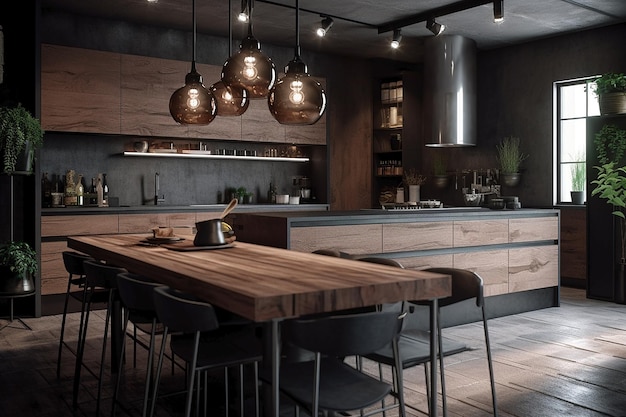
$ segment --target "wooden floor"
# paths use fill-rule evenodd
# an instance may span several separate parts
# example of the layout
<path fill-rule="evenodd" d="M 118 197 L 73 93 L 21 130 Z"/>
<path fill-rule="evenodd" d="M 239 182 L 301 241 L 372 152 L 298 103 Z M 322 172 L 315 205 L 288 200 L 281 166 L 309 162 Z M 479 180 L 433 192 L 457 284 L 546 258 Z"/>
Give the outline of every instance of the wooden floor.
<path fill-rule="evenodd" d="M 497 385 L 498 413 L 501 417 L 626 416 L 626 306 L 612 303 L 586 299 L 582 290 L 563 288 L 560 307 L 546 309 L 490 320 L 489 324 Z M 0 331 L 0 417 L 95 416 L 96 379 L 84 372 L 77 409 L 72 408 L 72 383 L 75 359 L 68 350 L 64 350 L 61 378 L 56 378 L 57 350 L 61 316 L 48 316 L 24 321 L 32 330 L 24 329 L 18 320 Z M 474 349 L 446 359 L 446 369 L 449 416 L 475 417 L 492 415 L 490 390 L 481 323 L 476 323 L 443 330 L 446 336 L 462 340 Z M 139 348 L 139 364 L 134 370 L 131 362 L 126 365 L 123 399 L 126 410 L 117 415 L 140 415 L 146 353 Z M 406 401 L 421 411 L 409 409 L 409 416 L 427 416 L 423 367 L 405 371 Z M 89 340 L 88 363 L 97 368 L 103 323 L 103 313 L 98 311 L 89 327 L 94 330 Z M 181 416 L 183 407 L 180 395 L 159 400 L 157 416 Z M 106 368 L 101 415 L 110 415 L 112 387 L 110 370 Z M 210 416 L 223 416 L 221 392 L 217 383 Z M 172 390 L 183 381 L 183 371 L 175 371 L 173 375 L 168 372 L 165 387 Z M 72 314 L 68 326 L 68 338 L 76 341 L 77 314 Z M 238 411 L 231 410 L 231 416 L 239 415 Z M 368 369 L 375 369 L 370 362 Z"/>

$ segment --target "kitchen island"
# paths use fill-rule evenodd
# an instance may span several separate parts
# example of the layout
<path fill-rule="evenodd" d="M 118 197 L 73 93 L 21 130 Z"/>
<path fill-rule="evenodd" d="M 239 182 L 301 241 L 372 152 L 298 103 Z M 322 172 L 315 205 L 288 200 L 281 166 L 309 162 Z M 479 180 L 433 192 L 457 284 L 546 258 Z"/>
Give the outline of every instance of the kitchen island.
<path fill-rule="evenodd" d="M 322 249 L 336 249 L 346 256 L 355 258 L 375 256 L 396 259 L 406 268 L 419 269 L 434 267 L 452 267 L 473 270 L 484 279 L 484 293 L 487 298 L 488 314 L 492 317 L 555 306 L 559 304 L 559 262 L 560 240 L 559 232 L 560 212 L 554 209 L 491 210 L 485 208 L 459 207 L 452 208 L 390 211 L 376 210 L 283 213 L 275 212 L 239 214 L 234 225 L 237 240 L 306 252 Z M 476 318 L 458 316 L 458 323 Z"/>

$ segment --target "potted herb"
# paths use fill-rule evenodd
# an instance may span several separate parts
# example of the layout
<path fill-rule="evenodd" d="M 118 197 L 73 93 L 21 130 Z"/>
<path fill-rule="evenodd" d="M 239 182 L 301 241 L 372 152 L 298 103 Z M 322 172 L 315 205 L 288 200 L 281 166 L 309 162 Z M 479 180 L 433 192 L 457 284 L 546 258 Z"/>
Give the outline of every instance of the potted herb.
<path fill-rule="evenodd" d="M 11 241 L 0 245 L 0 293 L 17 293 L 30 292 L 34 290 L 33 275 L 38 271 L 37 257 L 36 253 L 27 242 Z"/>
<path fill-rule="evenodd" d="M 615 301 L 619 303 L 626 303 L 626 288 L 625 279 L 626 257 L 626 166 L 618 166 L 623 157 L 626 149 L 626 131 L 618 128 L 613 125 L 604 125 L 594 138 L 594 143 L 600 165 L 594 167 L 598 172 L 597 178 L 590 183 L 596 186 L 590 194 L 603 199 L 614 208 L 612 213 L 618 220 L 621 247 L 616 261 L 619 273 L 615 280 Z"/>
<path fill-rule="evenodd" d="M 606 73 L 595 80 L 595 92 L 598 98 L 599 105 L 601 114 L 607 114 L 626 113 L 626 74 L 622 73 Z"/>
<path fill-rule="evenodd" d="M 29 174 L 33 173 L 34 151 L 43 145 L 43 138 L 44 132 L 41 127 L 39 120 L 35 118 L 23 106 L 19 105 L 16 107 L 0 107 L 0 154 L 2 157 L 2 171 L 6 173 L 23 172 Z M 20 167 L 17 162 L 23 158 L 24 166 Z"/>
<path fill-rule="evenodd" d="M 520 138 L 516 137 L 506 137 L 496 146 L 497 154 L 497 160 L 500 165 L 500 176 L 502 184 L 509 186 L 515 186 L 519 183 L 520 177 L 520 164 L 530 156 L 520 151 Z"/>
<path fill-rule="evenodd" d="M 235 196 L 238 200 L 239 205 L 244 203 L 244 199 L 247 193 L 247 191 L 245 187 L 238 187 L 235 192 Z"/>
<path fill-rule="evenodd" d="M 571 180 L 571 191 L 570 191 L 572 203 L 580 205 L 584 204 L 586 176 L 586 168 L 585 159 L 584 155 L 580 155 L 574 159 L 577 162 L 573 162 L 570 166 Z"/>

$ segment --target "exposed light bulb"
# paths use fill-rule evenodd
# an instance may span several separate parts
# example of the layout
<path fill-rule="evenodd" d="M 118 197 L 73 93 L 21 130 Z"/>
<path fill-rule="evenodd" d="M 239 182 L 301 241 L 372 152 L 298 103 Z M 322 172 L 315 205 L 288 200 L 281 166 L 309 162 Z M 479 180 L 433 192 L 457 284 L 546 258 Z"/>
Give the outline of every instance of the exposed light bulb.
<path fill-rule="evenodd" d="M 298 79 L 294 79 L 290 84 L 290 89 L 291 91 L 289 95 L 289 99 L 292 103 L 297 104 L 303 104 L 305 97 L 302 91 L 303 86 L 303 82 Z"/>
<path fill-rule="evenodd" d="M 248 14 L 244 12 L 242 12 L 238 14 L 238 21 L 243 23 L 247 23 L 249 18 Z"/>
<path fill-rule="evenodd" d="M 255 57 L 251 56 L 249 56 L 244 58 L 244 64 L 245 66 L 243 70 L 243 75 L 246 79 L 251 80 L 253 80 L 258 74 L 258 72 L 256 68 L 256 61 Z"/>

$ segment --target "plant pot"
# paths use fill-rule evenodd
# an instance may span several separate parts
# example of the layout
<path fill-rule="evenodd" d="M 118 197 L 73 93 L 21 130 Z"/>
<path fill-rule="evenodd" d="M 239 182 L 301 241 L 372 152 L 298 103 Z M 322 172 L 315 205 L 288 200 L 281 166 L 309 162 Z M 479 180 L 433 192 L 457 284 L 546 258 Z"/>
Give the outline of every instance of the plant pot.
<path fill-rule="evenodd" d="M 22 275 L 12 272 L 5 266 L 0 266 L 0 294 L 23 294 L 33 292 L 35 289 L 32 275 L 26 273 Z"/>
<path fill-rule="evenodd" d="M 580 205 L 584 205 L 585 199 L 585 192 L 583 191 L 572 191 L 570 192 L 571 196 L 571 200 L 573 204 Z"/>
<path fill-rule="evenodd" d="M 521 175 L 520 173 L 501 173 L 500 175 L 501 183 L 506 186 L 513 187 L 517 186 L 518 185 L 520 181 Z"/>
<path fill-rule="evenodd" d="M 26 141 L 25 146 L 22 152 L 20 152 L 16 161 L 14 173 L 24 174 L 28 175 L 33 173 L 34 169 L 34 151 L 31 145 L 31 141 Z"/>
<path fill-rule="evenodd" d="M 448 182 L 448 176 L 446 175 L 434 175 L 433 178 L 433 183 L 435 187 L 440 188 L 444 188 L 447 186 Z"/>
<path fill-rule="evenodd" d="M 600 112 L 602 115 L 611 114 L 619 114 L 626 113 L 626 92 L 614 92 L 612 93 L 604 93 L 598 97 Z"/>

